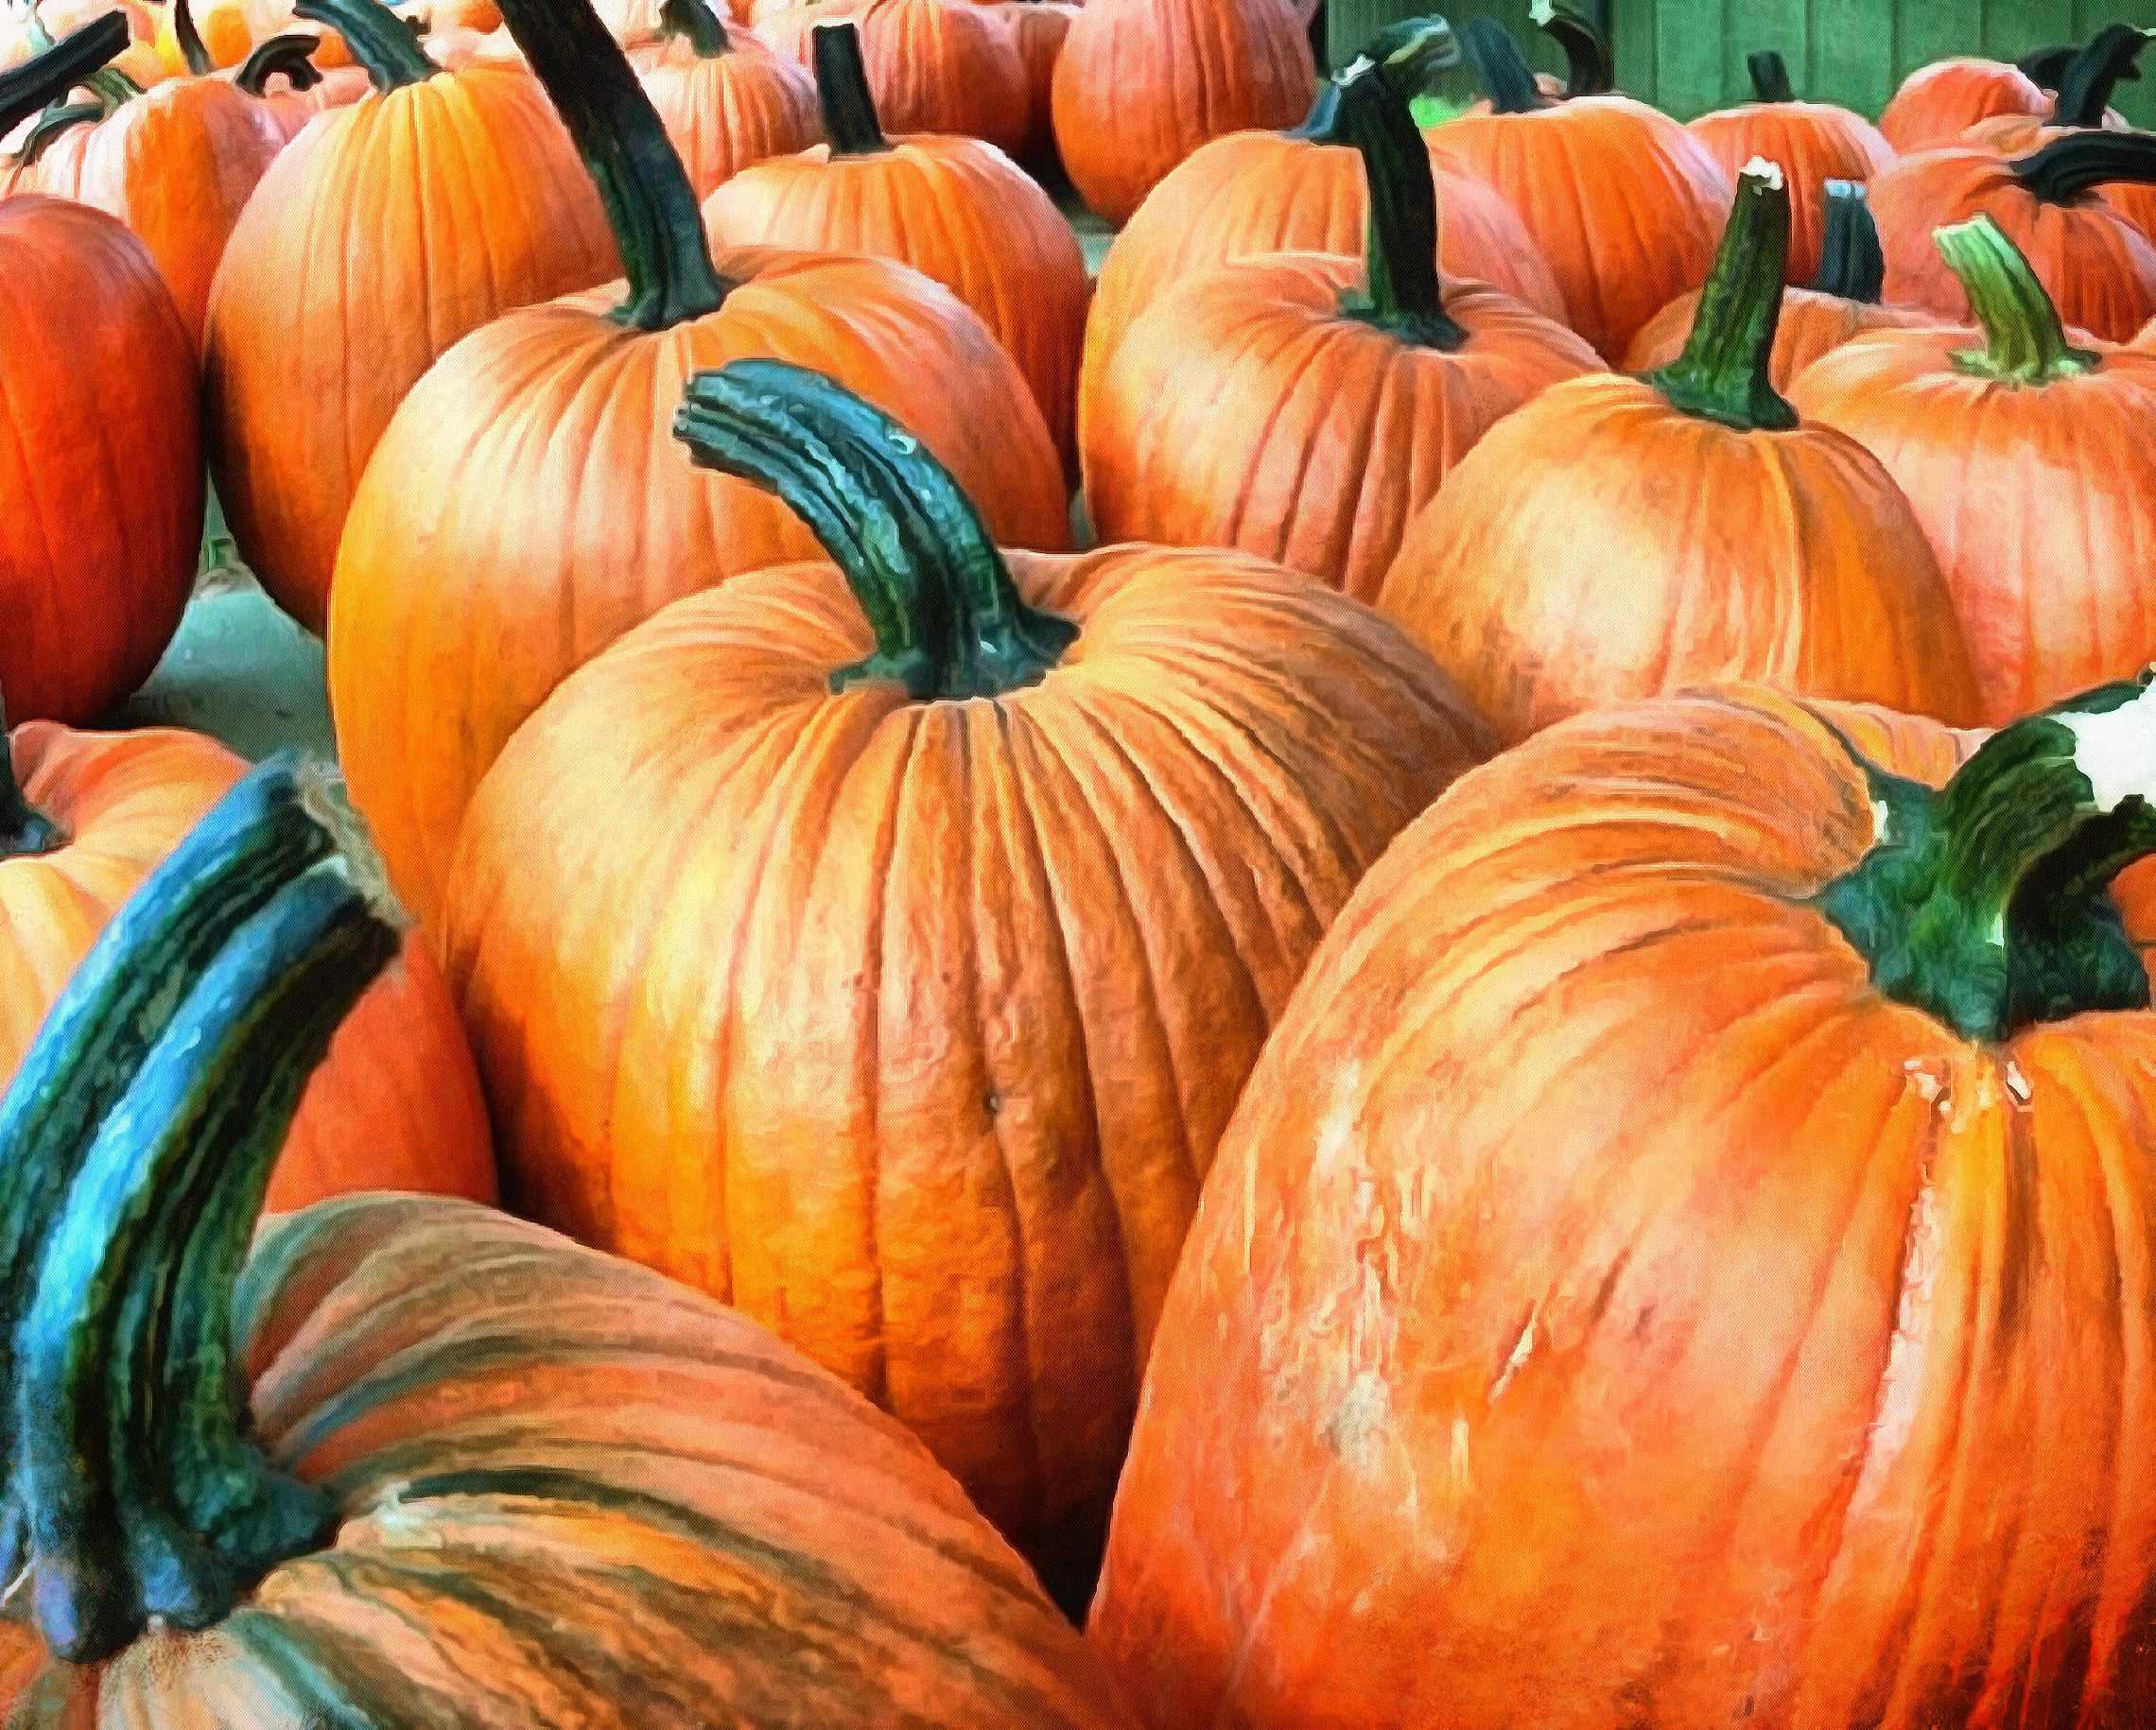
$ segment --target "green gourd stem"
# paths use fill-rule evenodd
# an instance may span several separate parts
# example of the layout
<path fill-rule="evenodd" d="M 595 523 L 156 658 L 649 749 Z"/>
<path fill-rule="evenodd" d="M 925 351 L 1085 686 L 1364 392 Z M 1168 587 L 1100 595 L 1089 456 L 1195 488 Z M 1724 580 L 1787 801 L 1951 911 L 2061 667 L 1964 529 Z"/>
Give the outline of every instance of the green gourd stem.
<path fill-rule="evenodd" d="M 200 35 L 193 17 L 190 0 L 172 0 L 171 16 L 174 34 L 187 70 L 192 76 L 207 78 L 217 71 L 215 59 Z"/>
<path fill-rule="evenodd" d="M 109 65 L 84 78 L 83 83 L 96 98 L 101 117 L 108 116 L 145 94 L 144 87 L 118 67 Z"/>
<path fill-rule="evenodd" d="M 1645 376 L 1678 409 L 1743 431 L 1793 429 L 1799 424 L 1796 412 L 1771 384 L 1769 367 L 1782 310 L 1783 280 L 1791 223 L 1789 196 L 1781 169 L 1755 162 L 1739 176 L 1734 206 L 1701 299 L 1686 348 L 1678 362 Z"/>
<path fill-rule="evenodd" d="M 1863 183 L 1831 179 L 1824 183 L 1825 202 L 1820 267 L 1807 287 L 1816 292 L 1868 304 L 1882 303 L 1886 263 L 1881 237 L 1869 208 L 1867 189 Z"/>
<path fill-rule="evenodd" d="M 11 133 L 22 122 L 65 95 L 101 69 L 129 44 L 129 28 L 124 15 L 113 11 L 70 33 L 67 37 L 26 61 L 0 74 L 0 134 Z"/>
<path fill-rule="evenodd" d="M 0 861 L 51 853 L 65 844 L 66 838 L 58 825 L 30 804 L 14 771 L 4 703 L 0 703 Z"/>
<path fill-rule="evenodd" d="M 1456 67 L 1463 61 L 1458 40 L 1452 26 L 1440 17 L 1412 17 L 1382 27 L 1366 41 L 1355 63 L 1374 61 L 1394 88 L 1408 97 L 1424 93 L 1439 73 Z M 1340 83 L 1337 76 L 1321 80 L 1306 118 L 1285 133 L 1287 137 L 1323 144 L 1350 146 L 1340 120 Z"/>
<path fill-rule="evenodd" d="M 1814 902 L 1862 955 L 1884 995 L 1935 1015 L 1971 1040 L 1997 1040 L 2032 1024 L 2089 1012 L 2145 1010 L 2150 1003 L 2147 973 L 2108 891 L 2118 872 L 2156 850 L 2156 695 L 2147 675 L 2101 687 L 1998 731 L 1939 791 L 1893 776 L 1857 757 L 1883 822 L 1873 846 L 1853 868 L 1823 888 Z"/>
<path fill-rule="evenodd" d="M 1407 95 L 1393 87 L 1379 65 L 1361 60 L 1340 77 L 1342 130 L 1361 156 L 1367 185 L 1366 266 L 1364 287 L 1342 296 L 1342 313 L 1411 343 L 1451 352 L 1465 345 L 1469 333 L 1448 314 L 1435 258 L 1438 232 L 1435 189 L 1428 150 L 1409 111 Z"/>
<path fill-rule="evenodd" d="M 252 49 L 235 76 L 235 83 L 243 91 L 257 97 L 264 95 L 269 78 L 282 74 L 294 92 L 304 92 L 322 83 L 322 75 L 313 62 L 312 56 L 319 45 L 319 38 L 304 33 L 287 33 L 267 39 Z"/>
<path fill-rule="evenodd" d="M 1956 352 L 1952 360 L 1958 371 L 2005 383 L 2034 386 L 2088 373 L 2100 366 L 2100 355 L 2073 346 L 2055 305 L 2024 254 L 1987 215 L 1934 232 L 1934 244 L 1963 287 L 1986 340 L 1984 349 Z"/>
<path fill-rule="evenodd" d="M 917 701 L 996 697 L 1036 683 L 1053 669 L 1079 633 L 1075 624 L 1025 603 L 975 507 L 947 470 L 908 432 L 878 409 L 819 373 L 776 360 L 744 360 L 692 377 L 673 427 L 696 465 L 738 477 L 775 494 L 805 522 L 843 574 L 875 633 L 875 653 L 831 675 L 834 691 L 870 681 L 895 681 Z"/>
<path fill-rule="evenodd" d="M 889 152 L 891 146 L 881 129 L 868 78 L 858 29 L 851 20 L 819 24 L 811 31 L 814 72 L 823 124 L 833 156 L 861 156 Z"/>
<path fill-rule="evenodd" d="M 2016 63 L 2017 69 L 2041 89 L 2056 92 L 2060 87 L 2067 68 L 2081 50 L 2078 44 L 2065 43 L 2039 47 L 2023 56 Z"/>
<path fill-rule="evenodd" d="M 23 136 L 13 160 L 21 166 L 34 166 L 62 135 L 78 127 L 96 125 L 107 116 L 107 110 L 101 102 L 86 102 L 48 108 Z"/>
<path fill-rule="evenodd" d="M 707 0 L 664 0 L 660 12 L 660 26 L 663 34 L 687 41 L 701 59 L 715 59 L 731 51 L 732 43 L 723 21 Z"/>
<path fill-rule="evenodd" d="M 1766 104 L 1791 103 L 1798 100 L 1785 59 L 1778 50 L 1763 50 L 1747 55 L 1747 64 L 1756 101 Z"/>
<path fill-rule="evenodd" d="M 658 115 L 623 52 L 586 0 L 505 0 L 500 9 L 509 31 L 548 95 L 600 193 L 624 266 L 628 294 L 610 316 L 628 328 L 651 332 L 668 329 L 718 310 L 731 287 L 713 264 L 695 191 Z"/>
<path fill-rule="evenodd" d="M 412 25 L 375 0 L 299 0 L 293 10 L 299 18 L 338 30 L 356 62 L 364 69 L 376 92 L 387 93 L 401 87 L 423 83 L 443 70 L 427 56 Z"/>
<path fill-rule="evenodd" d="M 1578 11 L 1551 0 L 1533 0 L 1531 21 L 1561 49 L 1567 65 L 1566 96 L 1570 99 L 1611 94 L 1615 87 L 1614 55 L 1608 41 L 1592 22 Z"/>
<path fill-rule="evenodd" d="M 2051 119 L 2054 125 L 2075 128 L 2101 128 L 2118 84 L 2137 70 L 2136 62 L 2156 33 L 2133 26 L 2115 24 L 2106 26 L 2070 61 L 2060 76 Z"/>
<path fill-rule="evenodd" d="M 2098 186 L 2119 183 L 2156 183 L 2156 135 L 2098 130 L 2076 130 L 2008 164 L 2011 173 L 2024 187 L 2048 203 L 2069 204 Z"/>
<path fill-rule="evenodd" d="M 1503 114 L 1526 113 L 1554 106 L 1542 92 L 1512 35 L 1499 20 L 1479 16 L 1456 27 L 1461 50 L 1479 88 L 1489 98 L 1493 112 Z"/>

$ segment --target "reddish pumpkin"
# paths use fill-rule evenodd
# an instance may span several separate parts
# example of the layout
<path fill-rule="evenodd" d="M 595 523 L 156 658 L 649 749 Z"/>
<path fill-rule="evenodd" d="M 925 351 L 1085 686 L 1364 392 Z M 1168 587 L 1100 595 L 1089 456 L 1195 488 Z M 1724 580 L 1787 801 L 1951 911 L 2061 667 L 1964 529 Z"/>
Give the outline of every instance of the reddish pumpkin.
<path fill-rule="evenodd" d="M 761 20 L 774 46 L 807 67 L 814 65 L 814 30 L 820 23 L 850 20 L 860 31 L 872 91 L 882 122 L 895 132 L 962 135 L 985 140 L 1013 154 L 1022 151 L 1030 131 L 1031 109 L 1027 70 L 1010 27 L 998 9 L 967 0 L 807 0 Z"/>
<path fill-rule="evenodd" d="M 632 64 L 677 150 L 698 197 L 705 197 L 750 165 L 808 148 L 823 135 L 814 85 L 808 74 L 791 60 L 771 52 L 753 35 L 733 36 L 706 0 L 666 0 L 657 38 L 631 49 Z"/>
<path fill-rule="evenodd" d="M 1975 124 L 1994 115 L 2045 116 L 2052 104 L 2043 89 L 2015 65 L 1985 59 L 1965 57 L 1931 62 L 1906 78 L 1881 115 L 1879 131 L 1898 152 L 1907 155 L 1954 145 Z"/>

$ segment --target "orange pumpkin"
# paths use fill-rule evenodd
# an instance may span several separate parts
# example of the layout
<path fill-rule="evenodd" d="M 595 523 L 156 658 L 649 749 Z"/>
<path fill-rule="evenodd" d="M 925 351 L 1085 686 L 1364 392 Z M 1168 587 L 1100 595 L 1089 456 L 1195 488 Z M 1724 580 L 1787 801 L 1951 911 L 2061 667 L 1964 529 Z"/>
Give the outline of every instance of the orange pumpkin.
<path fill-rule="evenodd" d="M 600 206 L 537 84 L 525 70 L 488 64 L 446 73 L 433 63 L 404 23 L 372 0 L 303 0 L 302 14 L 337 25 L 360 56 L 374 88 L 287 147 L 235 230 L 210 304 L 205 361 L 215 481 L 241 555 L 282 608 L 314 631 L 323 629 L 338 543 L 361 473 L 397 406 L 438 355 L 463 335 L 513 308 L 604 281 L 619 266 Z"/>
<path fill-rule="evenodd" d="M 1906 158 L 1874 179 L 1870 195 L 1886 255 L 1886 296 L 1892 303 L 1920 306 L 1953 320 L 1965 320 L 1971 311 L 1961 285 L 1931 243 L 1936 230 L 1988 215 L 2026 257 L 2066 322 L 2112 341 L 2126 341 L 2156 310 L 2156 246 L 2095 192 L 2115 182 L 2156 185 L 2156 137 L 2095 130 L 2070 131 L 2029 156 L 2012 162 L 1970 146 Z"/>
<path fill-rule="evenodd" d="M 1341 128 L 1361 156 L 1370 191 L 1366 258 L 1299 254 L 1247 257 L 1190 277 L 1139 317 L 1087 393 L 1083 461 L 1089 519 L 1103 540 L 1241 548 L 1322 580 L 1362 600 L 1373 598 L 1412 517 L 1434 497 L 1448 472 L 1494 424 L 1551 385 L 1601 370 L 1595 353 L 1573 333 L 1492 289 L 1445 287 L 1434 264 L 1437 210 L 1428 156 L 1401 90 L 1367 57 L 1339 77 Z"/>
<path fill-rule="evenodd" d="M 1040 160 L 1053 151 L 1052 88 L 1055 64 L 1081 6 L 1062 0 L 1000 0 L 998 9 L 1008 23 L 1026 71 L 1029 95 L 1029 127 L 1023 153 L 1027 160 Z"/>
<path fill-rule="evenodd" d="M 1370 612 L 1276 567 L 1231 553 L 1126 546 L 1064 558 L 997 552 L 974 509 L 910 433 L 811 372 L 763 361 L 694 380 L 680 424 L 697 459 L 782 489 L 837 561 L 770 569 L 676 603 L 568 680 L 509 745 L 470 809 L 452 874 L 445 944 L 525 1209 L 730 1300 L 878 1399 L 920 1435 L 995 1521 L 1055 1573 L 1083 1568 L 1112 1491 L 1154 1315 L 1216 1137 L 1258 1048 L 1333 910 L 1394 832 L 1486 748 L 1485 734 L 1422 656 Z M 617 893 L 641 856 L 648 914 L 624 922 Z M 651 902 L 653 844 L 674 864 Z"/>
<path fill-rule="evenodd" d="M 927 133 L 886 139 L 865 73 L 857 26 L 836 20 L 813 32 L 823 130 L 831 142 L 788 159 L 765 163 L 736 177 L 704 201 L 703 215 L 713 239 L 729 246 L 769 245 L 805 251 L 853 253 L 895 259 L 945 285 L 976 313 L 1017 365 L 1068 466 L 1074 465 L 1074 401 L 1090 287 L 1083 253 L 1067 220 L 1040 186 L 998 148 L 975 138 Z"/>
<path fill-rule="evenodd" d="M 1602 374 L 1554 387 L 1496 426 L 1462 461 L 1410 530 L 1381 593 L 1380 607 L 1434 653 L 1508 743 L 1592 704 L 1719 678 L 1766 679 L 1807 694 L 1883 701 L 1960 721 L 1973 718 L 1977 700 L 1968 654 L 1932 551 L 1911 510 L 1879 461 L 1843 433 L 1801 423 L 1767 377 L 1782 302 L 1789 206 L 1779 170 L 1761 163 L 1741 176 L 1736 208 L 1682 359 L 1644 379 Z"/>
<path fill-rule="evenodd" d="M 372 86 L 364 70 L 356 66 L 339 67 L 326 74 L 314 65 L 312 57 L 319 47 L 319 38 L 301 32 L 288 32 L 264 40 L 230 76 L 235 87 L 262 101 L 287 142 L 317 113 L 358 100 Z"/>
<path fill-rule="evenodd" d="M 680 156 L 699 197 L 704 197 L 752 164 L 809 148 L 822 135 L 814 83 L 795 62 L 767 50 L 752 34 L 736 41 L 707 0 L 665 0 L 660 36 L 631 50 L 632 62 Z"/>
<path fill-rule="evenodd" d="M 1610 360 L 1620 358 L 1640 328 L 1672 299 L 1705 281 L 1731 199 L 1730 181 L 1704 145 L 1678 123 L 1626 96 L 1608 95 L 1555 102 L 1540 94 L 1508 32 L 1494 19 L 1477 18 L 1460 28 L 1460 43 L 1492 101 L 1493 112 L 1452 119 L 1428 135 L 1439 163 L 1487 182 L 1510 201 L 1546 259 L 1564 297 L 1567 321 Z"/>
<path fill-rule="evenodd" d="M 465 804 L 502 745 L 565 676 L 669 599 L 813 550 L 813 539 L 781 504 L 748 485 L 693 471 L 668 435 L 687 375 L 741 355 L 778 355 L 830 374 L 895 412 L 967 482 L 1000 536 L 1017 545 L 1068 545 L 1068 499 L 1055 449 L 1019 372 L 977 318 L 939 285 L 887 260 L 756 251 L 709 253 L 692 189 L 626 62 L 583 0 L 512 0 L 508 21 L 562 109 L 619 227 L 627 285 L 523 312 L 477 331 L 426 375 L 396 413 L 356 493 L 339 556 L 329 631 L 329 683 L 342 761 L 406 903 L 433 918 Z"/>
<path fill-rule="evenodd" d="M 2052 106 L 2043 90 L 2016 65 L 1981 58 L 1959 57 L 1928 63 L 1908 76 L 1880 116 L 1879 130 L 1894 149 L 1904 155 L 1932 150 L 1956 143 L 1973 125 L 1995 115 L 2044 116 Z"/>
<path fill-rule="evenodd" d="M 1127 221 L 1155 185 L 1208 140 L 1243 130 L 1275 130 L 1292 126 L 1310 107 L 1317 83 L 1308 36 L 1287 0 L 1090 0 L 1073 23 L 1056 64 L 1052 99 L 1054 135 L 1060 158 L 1087 205 L 1113 224 Z"/>
<path fill-rule="evenodd" d="M 2118 81 L 2138 76 L 2136 62 L 2156 32 L 2125 24 L 2113 24 L 2097 34 L 2086 46 L 2070 55 L 2059 71 L 2056 93 L 2048 112 L 2042 115 L 2012 113 L 1991 117 L 1969 128 L 1958 142 L 1981 146 L 2006 156 L 2030 152 L 2067 130 L 2097 128 L 2129 130 L 2125 118 L 2109 107 Z"/>
<path fill-rule="evenodd" d="M 1013 154 L 1023 150 L 1030 131 L 1031 111 L 1027 69 L 1008 24 L 996 8 L 967 0 L 812 0 L 771 16 L 763 25 L 774 47 L 808 67 L 814 64 L 814 31 L 823 22 L 852 21 L 861 32 L 872 92 L 883 123 L 895 132 L 963 135 L 985 140 Z"/>
<path fill-rule="evenodd" d="M 1862 184 L 1837 181 L 1827 182 L 1821 267 L 1808 284 L 1785 289 L 1768 366 L 1768 382 L 1782 392 L 1817 358 L 1869 331 L 1935 326 L 1934 315 L 1880 303 L 1886 262 Z M 1681 358 L 1703 297 L 1695 292 L 1675 301 L 1643 329 L 1625 356 L 1624 371 L 1640 374 L 1665 367 Z"/>

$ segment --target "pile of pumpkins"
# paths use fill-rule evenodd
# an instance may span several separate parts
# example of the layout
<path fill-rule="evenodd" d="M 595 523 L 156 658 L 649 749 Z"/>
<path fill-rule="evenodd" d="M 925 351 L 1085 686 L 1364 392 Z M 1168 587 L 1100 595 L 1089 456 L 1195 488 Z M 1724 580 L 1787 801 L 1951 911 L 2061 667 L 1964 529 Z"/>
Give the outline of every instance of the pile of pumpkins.
<path fill-rule="evenodd" d="M 9 1724 L 1459 1726 L 2130 1724 L 2156 1713 L 2156 145 L 2110 108 L 2156 30 L 1917 72 L 1878 122 L 1799 96 L 1778 54 L 1752 57 L 1758 100 L 1684 124 L 1614 90 L 1608 44 L 1562 5 L 1537 9 L 1568 70 L 1539 76 L 1502 26 L 1410 19 L 1322 80 L 1287 0 L 443 0 L 423 16 L 363 0 L 6 13 L 0 68 L 0 1713 Z M 324 638 L 342 777 L 172 731 L 92 731 L 157 665 L 190 597 L 212 486 L 238 552 L 280 607 Z M 1044 176 L 1054 162 L 1117 233 L 1095 282 Z M 1419 126 L 1431 81 L 1464 62 L 1483 99 Z"/>

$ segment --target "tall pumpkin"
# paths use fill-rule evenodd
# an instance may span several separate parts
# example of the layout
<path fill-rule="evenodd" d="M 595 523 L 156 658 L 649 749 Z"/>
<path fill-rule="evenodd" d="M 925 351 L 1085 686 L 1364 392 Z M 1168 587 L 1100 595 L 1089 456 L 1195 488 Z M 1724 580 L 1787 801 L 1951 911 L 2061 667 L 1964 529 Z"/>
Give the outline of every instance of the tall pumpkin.
<path fill-rule="evenodd" d="M 0 1552 L 21 1594 L 0 1673 L 9 1722 L 111 1730 L 145 1724 L 291 1730 L 327 1724 L 617 1729 L 722 1721 L 752 1730 L 889 1721 L 894 1709 L 935 1725 L 1104 1730 L 1122 1721 L 1097 1661 L 949 1482 L 897 1427 L 744 1320 L 663 1280 L 468 1202 L 378 1194 L 326 1203 L 252 1232 L 285 1126 L 346 1010 L 399 943 L 338 867 L 286 772 L 270 767 L 235 789 L 130 902 L 60 1003 L 0 1111 L 0 1225 L 11 1249 L 0 1289 L 1 1445 L 9 1463 Z"/>
<path fill-rule="evenodd" d="M 665 0 L 655 39 L 633 47 L 631 58 L 642 84 L 676 148 L 698 196 L 703 198 L 750 165 L 810 147 L 822 135 L 815 89 L 808 74 L 791 60 L 770 52 L 751 35 L 737 43 L 709 0 Z"/>
<path fill-rule="evenodd" d="M 567 673 L 672 598 L 814 549 L 814 541 L 783 506 L 751 486 L 693 471 L 668 433 L 687 376 L 740 355 L 776 355 L 827 373 L 891 409 L 963 477 L 1002 539 L 1041 547 L 1069 545 L 1068 501 L 1056 452 L 1021 375 L 979 320 L 943 287 L 891 261 L 764 251 L 709 253 L 692 188 L 626 61 L 584 0 L 511 0 L 507 22 L 561 108 L 617 228 L 627 285 L 502 318 L 457 345 L 412 390 L 387 431 L 356 498 L 338 560 L 327 670 L 341 759 L 407 904 L 433 918 L 465 804 L 501 746 Z"/>
<path fill-rule="evenodd" d="M 1332 912 L 1395 831 L 1487 747 L 1484 733 L 1424 658 L 1373 614 L 1278 568 L 1231 553 L 1126 546 L 1063 558 L 998 552 L 975 510 L 913 435 L 811 372 L 746 360 L 693 382 L 680 423 L 696 458 L 779 489 L 823 538 L 835 562 L 785 565 L 677 602 L 572 677 L 510 743 L 471 807 L 452 871 L 445 943 L 523 1210 L 732 1301 L 877 1398 L 920 1435 L 994 1520 L 1054 1576 L 1084 1580 L 1119 1465 L 1153 1320 L 1214 1143 L 1252 1060 Z"/>
<path fill-rule="evenodd" d="M 2156 1695 L 2156 1496 L 2139 1464 L 2156 1445 L 2139 1370 L 2156 1351 L 2156 1199 L 2143 1150 L 2156 1101 L 2156 1022 L 2137 940 L 2156 938 L 2147 892 L 2121 911 L 2106 884 L 2156 844 L 2156 700 L 2143 681 L 2014 724 L 1955 770 L 1972 741 L 1899 716 L 1803 706 L 1765 691 L 1699 695 L 1579 717 L 1463 780 L 1375 868 L 1318 953 L 1224 1141 L 1162 1319 L 1091 1627 L 1158 1726 L 1513 1726 L 1921 1730 L 2027 1720 L 2130 1726 Z"/>
<path fill-rule="evenodd" d="M 302 0 L 301 14 L 337 26 L 370 75 L 373 93 L 330 115 L 285 149 L 235 229 L 211 299 L 205 362 L 214 478 L 240 553 L 280 606 L 312 631 L 323 629 L 338 542 L 362 472 L 398 404 L 438 355 L 463 335 L 514 307 L 603 281 L 618 267 L 601 210 L 538 85 L 523 69 L 476 64 L 450 73 L 436 67 L 405 23 L 373 0 Z"/>
<path fill-rule="evenodd" d="M 949 133 L 885 136 L 864 66 L 857 26 L 840 19 L 813 30 L 817 90 L 827 145 L 751 168 L 713 194 L 702 207 L 707 230 L 722 246 L 771 245 L 803 251 L 854 253 L 895 259 L 945 285 L 976 313 L 1017 365 L 1067 463 L 1072 463 L 1077 373 L 1090 292 L 1085 259 L 1070 226 L 1041 186 L 992 144 Z"/>
<path fill-rule="evenodd" d="M 1765 679 L 1811 695 L 1877 701 L 1965 722 L 1977 707 L 1968 653 L 1929 545 L 1908 505 L 1878 460 L 1848 436 L 1800 420 L 1769 382 L 1781 306 L 1789 205 L 1779 169 L 1755 163 L 1740 178 L 1737 205 L 1682 358 L 1643 380 L 1604 373 L 1554 387 L 1499 424 L 1463 459 L 1410 530 L 1381 593 L 1379 606 L 1433 652 L 1508 743 L 1585 707 L 1713 679 Z"/>
<path fill-rule="evenodd" d="M 2017 65 L 1976 57 L 1956 57 L 1928 63 L 1907 76 L 1881 115 L 1879 130 L 1894 148 L 1905 156 L 1956 144 L 1970 128 L 1990 117 L 2014 114 L 2043 117 L 2052 106 L 2043 90 Z"/>
<path fill-rule="evenodd" d="M 1238 547 L 1321 580 L 1362 600 L 1373 598 L 1413 516 L 1434 496 L 1447 473 L 1494 424 L 1551 385 L 1601 370 L 1583 339 L 1506 296 L 1476 286 L 1447 288 L 1434 264 L 1438 213 L 1428 155 L 1408 111 L 1408 95 L 1367 57 L 1339 78 L 1340 128 L 1359 153 L 1369 187 L 1365 257 L 1258 254 L 1192 274 L 1137 319 L 1088 392 L 1083 450 L 1086 498 L 1092 526 L 1103 540 Z"/>

